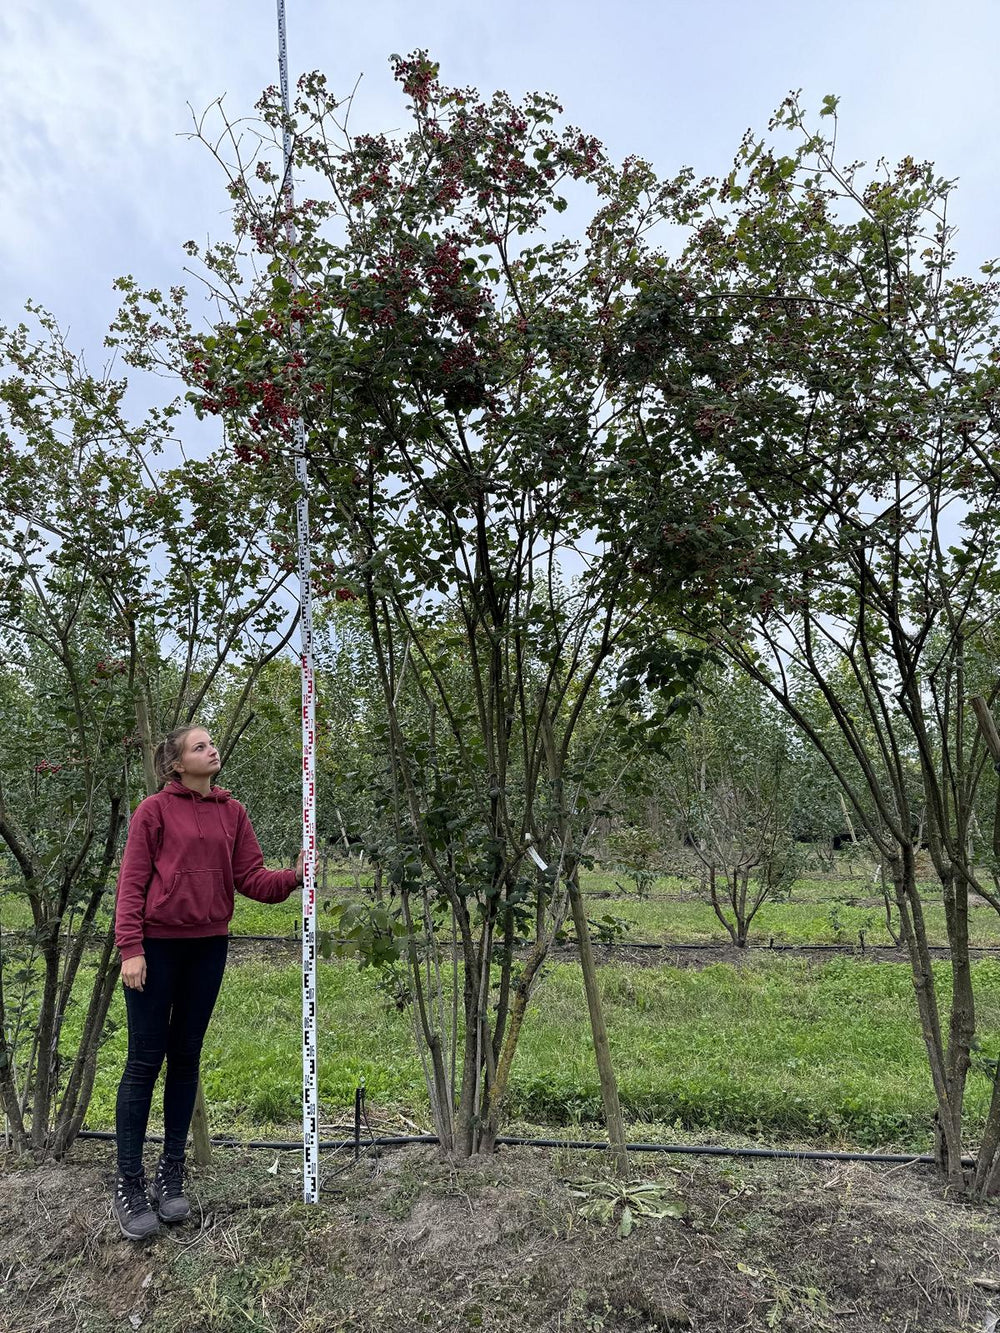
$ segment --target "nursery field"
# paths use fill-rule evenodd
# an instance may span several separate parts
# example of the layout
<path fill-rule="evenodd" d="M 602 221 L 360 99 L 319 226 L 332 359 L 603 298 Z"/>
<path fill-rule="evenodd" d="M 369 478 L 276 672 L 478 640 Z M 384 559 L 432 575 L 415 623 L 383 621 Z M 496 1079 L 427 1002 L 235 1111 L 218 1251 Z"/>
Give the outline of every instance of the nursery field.
<path fill-rule="evenodd" d="M 852 948 L 867 947 L 891 947 L 894 942 L 887 928 L 885 910 L 879 890 L 870 875 L 805 878 L 796 881 L 784 897 L 763 903 L 752 924 L 750 942 L 757 945 L 840 945 Z M 665 876 L 657 879 L 648 895 L 639 896 L 614 872 L 588 871 L 581 876 L 590 919 L 598 939 L 649 944 L 729 944 L 731 940 L 692 876 Z M 231 930 L 234 935 L 293 936 L 301 926 L 302 908 L 297 894 L 282 904 L 263 904 L 238 896 Z M 1000 918 L 988 902 L 972 900 L 969 911 L 970 942 L 974 947 L 1000 949 Z M 319 892 L 319 925 L 322 930 L 331 904 L 367 894 L 371 886 L 338 869 Z M 17 931 L 30 927 L 30 911 L 25 896 L 0 890 L 0 931 Z M 923 890 L 928 937 L 932 945 L 946 946 L 947 938 L 939 888 L 928 882 Z"/>
<path fill-rule="evenodd" d="M 891 943 L 869 877 L 797 880 L 787 898 L 762 907 L 753 939 L 758 945 L 841 945 L 844 951 L 806 956 L 765 949 L 620 954 L 601 949 L 600 980 L 621 1095 L 632 1136 L 647 1139 L 679 1133 L 739 1133 L 764 1141 L 800 1141 L 927 1150 L 935 1105 L 906 960 L 859 951 L 859 931 L 871 947 Z M 232 932 L 238 936 L 285 936 L 290 943 L 236 942 L 204 1052 L 203 1075 L 213 1132 L 258 1137 L 293 1135 L 300 1112 L 300 970 L 294 941 L 302 906 L 294 899 L 271 907 L 238 898 Z M 428 1106 L 408 1008 L 399 1004 L 392 974 L 358 967 L 353 960 L 329 960 L 319 966 L 320 1097 L 328 1122 L 339 1120 L 363 1081 L 371 1105 L 386 1127 L 431 1129 Z M 508 1104 L 510 1123 L 566 1130 L 600 1122 L 600 1094 L 576 952 L 557 949 L 532 1002 L 513 1072 Z M 728 938 L 692 879 L 662 877 L 643 898 L 623 890 L 619 876 L 590 872 L 585 882 L 590 920 L 612 939 L 679 945 L 723 945 Z M 126 1043 L 122 997 L 115 994 L 87 1121 L 90 1129 L 109 1130 Z M 986 954 L 973 963 L 981 1033 L 1000 1035 L 1000 961 Z M 970 1135 L 980 1130 L 991 1088 L 986 1063 L 994 1043 L 987 1034 L 973 1068 L 968 1105 Z M 973 943 L 1000 946 L 996 913 L 984 903 L 971 909 Z M 0 923 L 6 932 L 26 925 L 24 899 L 0 894 Z M 342 873 L 329 879 L 322 907 L 358 892 L 357 885 Z M 944 941 L 943 912 L 928 885 L 925 904 L 933 935 Z M 83 1009 L 71 1006 L 62 1044 L 72 1050 Z M 946 1008 L 947 963 L 935 970 L 942 1004 Z"/>
<path fill-rule="evenodd" d="M 767 954 L 742 965 L 723 963 L 698 968 L 603 966 L 600 981 L 624 1110 L 635 1137 L 667 1135 L 679 1130 L 740 1132 L 767 1140 L 793 1139 L 927 1150 L 934 1102 L 906 965 L 837 957 L 818 963 Z M 214 1130 L 258 1137 L 294 1131 L 300 1111 L 300 971 L 296 962 L 254 959 L 229 968 L 203 1054 L 203 1078 Z M 375 1111 L 398 1131 L 410 1123 L 429 1129 L 428 1107 L 408 1011 L 401 1012 L 381 988 L 377 974 L 348 962 L 323 963 L 319 975 L 320 1097 L 329 1121 L 342 1117 L 362 1079 Z M 529 1012 L 513 1072 L 508 1111 L 515 1122 L 565 1129 L 600 1120 L 600 1098 L 579 969 L 572 961 L 551 964 Z M 88 1119 L 90 1129 L 112 1127 L 115 1090 L 126 1050 L 123 1003 L 116 995 Z M 1000 1031 L 1000 962 L 985 960 L 973 965 L 984 1031 Z M 979 1128 L 991 1085 L 984 1073 L 972 1075 L 969 1131 Z"/>
<path fill-rule="evenodd" d="M 866 946 L 892 946 L 880 891 L 868 875 L 854 878 L 814 878 L 797 880 L 784 898 L 764 903 L 753 921 L 750 938 L 754 944 L 836 944 L 858 947 L 862 933 Z M 638 896 L 615 873 L 591 871 L 582 874 L 582 885 L 588 901 L 588 916 L 598 932 L 616 940 L 669 944 L 731 943 L 728 935 L 693 877 L 667 876 L 657 879 L 648 895 Z M 239 897 L 232 927 L 234 933 L 267 935 L 292 934 L 301 921 L 301 909 L 295 897 L 283 904 L 271 907 Z M 987 902 L 970 903 L 970 942 L 977 947 L 1000 947 L 1000 918 Z M 939 889 L 929 882 L 924 889 L 925 914 L 930 943 L 945 946 L 947 937 Z M 320 924 L 322 928 L 324 905 L 346 896 L 358 896 L 358 888 L 352 878 L 341 874 L 329 879 L 327 891 L 320 894 Z"/>
<path fill-rule="evenodd" d="M 196 1219 L 137 1253 L 122 1242 L 106 1208 L 112 1144 L 81 1139 L 60 1163 L 0 1157 L 0 1185 L 9 1226 L 0 1230 L 0 1325 L 17 1333 L 106 1333 L 119 1328 L 215 1333 L 244 1328 L 266 1333 L 469 1327 L 504 1333 L 577 1333 L 794 1329 L 867 1333 L 879 1326 L 934 1333 L 992 1328 L 998 1288 L 995 1211 L 951 1207 L 925 1168 L 634 1155 L 630 1182 L 616 1180 L 603 1153 L 515 1148 L 457 1170 L 423 1146 L 352 1162 L 345 1153 L 323 1154 L 321 1206 L 300 1203 L 300 1153 L 216 1147 L 212 1165 L 193 1169 L 189 1183 Z M 879 942 L 870 914 L 880 912 L 865 881 L 803 880 L 761 915 L 759 943 L 841 944 L 842 952 L 696 951 L 675 966 L 669 951 L 620 955 L 606 948 L 598 975 L 630 1139 L 644 1142 L 925 1151 L 930 1148 L 934 1100 L 906 961 L 857 949 L 857 929 Z M 249 935 L 294 935 L 297 903 L 269 908 L 239 899 L 229 968 L 203 1053 L 203 1077 L 212 1132 L 246 1139 L 295 1140 L 300 1135 L 301 980 L 297 945 L 248 940 Z M 319 966 L 321 1136 L 341 1139 L 358 1084 L 365 1083 L 372 1132 L 394 1135 L 433 1128 L 407 1006 L 399 1007 L 391 975 L 335 958 Z M 600 1098 L 580 968 L 573 952 L 558 950 L 547 966 L 526 1020 L 511 1080 L 507 1132 L 571 1139 L 603 1137 Z M 591 874 L 586 885 L 591 921 L 614 918 L 627 938 L 695 945 L 725 943 L 725 935 L 689 880 L 660 880 L 649 896 L 623 895 L 613 876 Z M 115 994 L 100 1057 L 87 1128 L 110 1131 L 126 1042 L 123 999 Z M 972 963 L 981 1033 L 1000 1034 L 1000 960 L 986 955 Z M 991 1089 L 987 1061 L 1000 1053 L 988 1037 L 972 1071 L 966 1117 L 970 1143 L 980 1134 Z M 644 1188 L 655 1212 L 622 1234 L 623 1201 Z M 996 941 L 992 908 L 976 907 L 972 927 L 984 944 Z M 0 896 L 4 929 L 18 929 L 22 902 Z M 83 1013 L 73 1006 L 63 1041 L 72 1050 Z M 934 975 L 945 1004 L 949 968 L 940 961 Z M 611 1201 L 603 1222 L 586 1210 L 601 1199 Z"/>

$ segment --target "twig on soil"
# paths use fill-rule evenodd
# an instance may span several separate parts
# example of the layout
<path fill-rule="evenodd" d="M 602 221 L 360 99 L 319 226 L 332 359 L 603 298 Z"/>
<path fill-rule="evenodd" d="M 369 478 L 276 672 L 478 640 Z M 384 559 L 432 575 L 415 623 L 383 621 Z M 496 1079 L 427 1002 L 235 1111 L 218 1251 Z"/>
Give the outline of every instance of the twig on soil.
<path fill-rule="evenodd" d="M 909 1271 L 909 1276 L 911 1280 L 919 1289 L 927 1302 L 929 1308 L 933 1308 L 933 1300 L 927 1289 L 912 1270 Z"/>
<path fill-rule="evenodd" d="M 197 1231 L 193 1237 L 187 1239 L 174 1235 L 172 1230 L 169 1234 L 171 1242 L 186 1250 L 192 1248 L 206 1237 L 206 1217 L 199 1195 L 193 1195 L 199 1210 L 200 1219 Z"/>
<path fill-rule="evenodd" d="M 927 1228 L 940 1240 L 946 1242 L 952 1248 L 962 1261 L 962 1267 L 967 1269 L 971 1267 L 971 1261 L 965 1250 L 948 1235 L 929 1223 Z M 941 1278 L 944 1279 L 943 1273 Z"/>
<path fill-rule="evenodd" d="M 888 1176 L 901 1171 L 910 1169 L 921 1164 L 914 1161 L 906 1161 L 888 1167 L 880 1168 L 880 1174 L 884 1176 Z"/>
<path fill-rule="evenodd" d="M 243 1262 L 243 1253 L 238 1230 L 235 1226 L 228 1229 L 219 1227 L 219 1239 L 223 1248 L 237 1267 Z"/>
<path fill-rule="evenodd" d="M 743 1197 L 749 1190 L 750 1186 L 744 1185 L 737 1190 L 723 1197 L 708 1228 L 709 1231 L 713 1230 L 717 1223 L 724 1209 L 731 1203 Z"/>
<path fill-rule="evenodd" d="M 42 1198 L 41 1186 L 38 1186 L 35 1191 L 35 1199 L 39 1206 L 45 1214 L 47 1220 L 51 1223 L 52 1219 L 51 1213 Z"/>

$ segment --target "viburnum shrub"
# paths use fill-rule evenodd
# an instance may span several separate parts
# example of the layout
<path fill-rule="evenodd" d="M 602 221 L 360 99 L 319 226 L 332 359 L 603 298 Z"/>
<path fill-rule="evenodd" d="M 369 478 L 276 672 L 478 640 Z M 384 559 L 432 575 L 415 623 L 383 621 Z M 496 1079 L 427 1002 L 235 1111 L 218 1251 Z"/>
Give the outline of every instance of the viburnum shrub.
<path fill-rule="evenodd" d="M 225 755 L 249 726 L 259 676 L 292 635 L 297 617 L 282 592 L 288 573 L 274 562 L 263 538 L 286 511 L 287 486 L 272 486 L 231 454 L 169 466 L 163 458 L 176 430 L 176 407 L 154 408 L 139 420 L 125 415 L 126 381 L 115 375 L 90 373 L 48 312 L 31 305 L 25 321 L 0 331 L 0 887 L 15 923 L 6 918 L 0 955 L 0 1097 L 10 1141 L 18 1151 L 64 1154 L 84 1122 L 119 970 L 111 915 L 116 869 L 131 808 L 157 785 L 152 760 L 158 735 L 196 717 L 211 725 Z"/>
<path fill-rule="evenodd" d="M 222 316 L 210 335 L 194 335 L 180 291 L 146 296 L 127 280 L 120 333 L 137 359 L 181 367 L 198 411 L 222 416 L 233 448 L 266 470 L 286 466 L 298 415 L 305 427 L 322 555 L 332 563 L 330 587 L 354 586 L 365 606 L 383 690 L 390 773 L 385 840 L 403 906 L 428 904 L 410 934 L 434 957 L 433 903 L 445 903 L 464 967 L 464 1070 L 453 1123 L 443 989 L 412 966 L 419 1012 L 442 1140 L 464 1150 L 493 1133 L 521 1012 L 549 938 L 556 882 L 572 884 L 601 782 L 579 749 L 581 720 L 610 679 L 680 691 L 690 656 L 667 639 L 651 608 L 758 679 L 826 758 L 851 817 L 878 850 L 894 893 L 937 1100 L 939 1165 L 953 1187 L 985 1194 L 1000 1184 L 1000 1081 L 980 1050 L 968 939 L 970 893 L 1000 906 L 1000 833 L 977 854 L 975 829 L 994 821 L 992 776 L 966 704 L 971 688 L 994 702 L 998 588 L 998 266 L 971 277 L 956 272 L 950 182 L 913 157 L 871 173 L 837 160 L 833 134 L 809 128 L 794 97 L 771 124 L 794 135 L 787 150 L 749 133 L 728 176 L 696 182 L 688 171 L 663 181 L 639 158 L 615 164 L 592 138 L 563 124 L 552 97 L 492 98 L 441 84 L 436 66 L 422 52 L 393 64 L 410 106 L 403 134 L 355 136 L 319 74 L 303 79 L 287 125 L 274 89 L 263 96 L 259 137 L 226 125 L 211 141 L 227 169 L 237 236 L 200 254 Z M 915 872 L 915 848 L 923 835 L 941 887 L 952 960 L 948 1013 L 940 1010 Z M 964 1161 L 962 1109 L 967 1082 L 981 1067 L 998 1088 L 974 1171 Z M 279 139 L 293 134 L 295 172 L 308 187 L 294 209 L 283 185 Z M 531 920 L 534 949 L 519 975 L 508 968 L 513 926 Z M 547 889 L 522 874 L 529 844 L 557 873 Z M 485 964 L 499 937 L 509 959 L 496 992 Z"/>
<path fill-rule="evenodd" d="M 377 817 L 365 835 L 405 922 L 411 990 L 438 1133 L 446 1149 L 460 1156 L 493 1145 L 524 1013 L 550 946 L 570 909 L 586 955 L 587 933 L 577 877 L 591 831 L 628 762 L 629 744 L 607 742 L 614 729 L 641 720 L 655 730 L 656 708 L 637 713 L 630 699 L 651 678 L 666 696 L 681 694 L 699 654 L 667 645 L 647 614 L 654 569 L 661 605 L 673 583 L 648 556 L 648 517 L 632 502 L 633 472 L 648 474 L 649 452 L 640 439 L 642 385 L 621 367 L 619 349 L 628 335 L 642 358 L 635 311 L 643 290 L 671 279 L 658 228 L 692 184 L 689 172 L 663 183 L 641 158 L 613 162 L 595 137 L 567 124 L 553 96 L 532 93 L 521 100 L 443 85 L 436 65 L 421 52 L 391 64 L 408 104 L 408 126 L 400 134 L 354 133 L 321 74 L 302 78 L 287 126 L 276 89 L 264 92 L 256 138 L 226 123 L 211 136 L 229 183 L 236 237 L 198 251 L 221 315 L 209 334 L 195 334 L 181 294 L 143 293 L 127 279 L 118 333 L 134 360 L 179 366 L 197 412 L 222 418 L 233 451 L 268 474 L 287 469 L 301 418 L 308 455 L 318 589 L 339 602 L 357 598 L 364 609 L 383 700 L 380 762 L 359 778 L 375 792 Z M 660 459 L 659 524 L 701 521 L 696 443 Z M 620 1117 L 593 971 L 583 959 L 608 1124 L 620 1141 Z M 279 141 L 286 127 L 291 134 L 298 203 L 285 191 Z M 678 285 L 676 322 L 682 326 L 691 292 Z M 515 963 L 515 942 L 526 937 L 531 949 Z"/>
<path fill-rule="evenodd" d="M 632 335 L 618 351 L 620 371 L 644 387 L 643 437 L 661 457 L 698 439 L 711 526 L 732 536 L 727 558 L 700 562 L 674 615 L 771 694 L 829 766 L 843 804 L 845 824 L 867 838 L 882 864 L 911 964 L 916 1003 L 935 1093 L 938 1166 L 953 1188 L 984 1196 L 1000 1188 L 1000 1101 L 995 1032 L 982 1033 L 969 946 L 970 903 L 976 894 L 1000 911 L 1000 809 L 990 757 L 970 708 L 970 698 L 1000 699 L 997 626 L 1000 621 L 1000 267 L 993 261 L 963 273 L 955 249 L 954 183 L 914 157 L 869 169 L 837 158 L 834 97 L 825 98 L 815 127 L 792 96 L 779 109 L 768 136 L 748 134 L 728 175 L 702 184 L 675 212 L 683 240 L 675 274 L 641 294 Z M 669 577 L 703 541 L 698 527 L 658 508 L 660 473 L 644 453 L 633 493 L 650 517 L 648 554 Z M 933 867 L 948 933 L 950 968 L 936 977 L 926 925 L 927 889 L 916 881 L 921 843 Z M 970 1167 L 963 1109 L 968 1082 L 985 1073 L 993 1087 L 991 1110 L 974 1166 Z M 698 293 L 691 315 L 678 324 L 678 287 Z"/>

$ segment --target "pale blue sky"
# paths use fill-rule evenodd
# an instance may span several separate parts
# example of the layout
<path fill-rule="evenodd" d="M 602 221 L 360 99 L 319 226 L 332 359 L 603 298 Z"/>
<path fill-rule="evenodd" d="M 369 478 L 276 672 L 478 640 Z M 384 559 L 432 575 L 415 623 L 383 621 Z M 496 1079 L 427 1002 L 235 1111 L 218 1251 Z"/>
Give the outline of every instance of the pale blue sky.
<path fill-rule="evenodd" d="M 841 150 L 849 157 L 934 157 L 945 174 L 961 177 L 956 213 L 960 255 L 970 268 L 998 250 L 997 119 L 1000 0 L 846 0 L 703 0 L 535 1 L 491 2 L 373 0 L 353 7 L 333 0 L 287 0 L 291 73 L 322 67 L 334 88 L 348 90 L 363 73 L 354 128 L 389 129 L 401 124 L 401 104 L 388 72 L 387 55 L 424 46 L 441 62 L 443 80 L 520 93 L 536 87 L 557 93 L 570 120 L 604 140 L 615 156 L 641 152 L 665 174 L 688 162 L 703 173 L 724 171 L 746 127 L 762 128 L 789 88 L 801 87 L 812 106 L 828 91 L 841 95 Z M 232 115 L 249 111 L 263 85 L 277 81 L 274 0 L 7 0 L 0 12 L 0 73 L 4 122 L 0 145 L 0 322 L 10 322 L 29 295 L 47 304 L 99 361 L 101 334 L 116 305 L 110 282 L 127 271 L 145 284 L 167 285 L 179 278 L 182 242 L 226 232 L 222 180 L 202 149 L 178 136 L 189 126 L 188 101 L 200 110 L 223 91 Z"/>

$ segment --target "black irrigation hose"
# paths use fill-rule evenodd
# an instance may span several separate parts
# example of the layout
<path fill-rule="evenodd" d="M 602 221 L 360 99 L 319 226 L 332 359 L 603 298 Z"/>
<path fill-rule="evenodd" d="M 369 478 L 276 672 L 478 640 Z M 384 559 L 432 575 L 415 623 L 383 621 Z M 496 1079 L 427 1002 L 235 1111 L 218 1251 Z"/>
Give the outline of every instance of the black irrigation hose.
<path fill-rule="evenodd" d="M 889 944 L 787 943 L 777 943 L 771 941 L 766 944 L 752 943 L 742 946 L 742 950 L 748 952 L 754 950 L 769 952 L 813 952 L 822 951 L 857 954 L 870 953 L 905 953 L 905 946 Z M 672 943 L 637 941 L 626 941 L 604 942 L 593 940 L 594 948 L 683 951 L 730 950 L 738 947 L 728 942 L 718 941 L 699 943 Z M 990 946 L 969 945 L 969 952 L 992 953 L 1000 952 L 1000 945 Z M 927 945 L 928 952 L 949 953 L 949 945 Z"/>
<path fill-rule="evenodd" d="M 630 1143 L 625 1144 L 627 1151 L 684 1155 L 810 1161 L 837 1161 L 882 1164 L 936 1164 L 936 1158 L 928 1154 L 872 1153 L 825 1150 L 807 1150 L 675 1144 Z M 498 1146 L 509 1146 L 608 1151 L 612 1147 L 608 1142 L 510 1136 L 498 1136 L 495 1141 Z M 303 1142 L 293 1140 L 267 1141 L 212 1137 L 212 1146 L 254 1149 L 303 1151 Z M 399 1147 L 417 1144 L 436 1144 L 440 1141 L 435 1134 L 368 1137 L 361 1141 L 361 1147 Z M 348 1139 L 320 1142 L 320 1151 L 338 1151 L 356 1146 L 356 1139 Z M 115 1140 L 113 1132 L 81 1130 L 77 1137 L 82 1139 Z M 149 1142 L 162 1142 L 162 1135 L 146 1135 Z M 963 1164 L 974 1165 L 974 1159 L 964 1157 Z"/>
<path fill-rule="evenodd" d="M 805 1150 L 697 1145 L 636 1143 L 625 1143 L 626 1151 L 725 1157 L 801 1160 L 861 1162 L 889 1164 L 936 1164 L 936 1157 L 926 1154 L 901 1154 L 852 1152 L 829 1150 Z M 572 1141 L 553 1139 L 536 1139 L 514 1136 L 498 1136 L 495 1143 L 507 1146 L 527 1146 L 557 1148 L 578 1148 L 590 1150 L 610 1150 L 611 1144 L 600 1141 Z M 966 1159 L 969 1166 L 974 1164 L 973 1159 Z"/>
<path fill-rule="evenodd" d="M 268 1141 L 264 1140 L 241 1140 L 226 1136 L 212 1136 L 210 1142 L 213 1147 L 232 1148 L 303 1151 L 303 1141 L 291 1140 Z M 440 1140 L 434 1135 L 414 1135 L 407 1136 L 366 1137 L 360 1140 L 362 1147 L 400 1146 L 419 1143 L 437 1144 Z M 337 1151 L 355 1146 L 356 1141 L 353 1137 L 340 1140 L 321 1141 L 319 1145 L 321 1151 Z M 113 1141 L 117 1138 L 115 1132 L 80 1130 L 76 1138 L 98 1140 Z M 146 1141 L 152 1143 L 163 1143 L 163 1136 L 158 1134 L 146 1134 Z"/>

